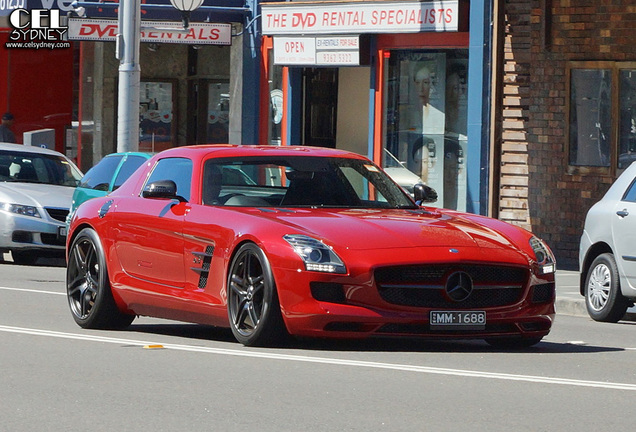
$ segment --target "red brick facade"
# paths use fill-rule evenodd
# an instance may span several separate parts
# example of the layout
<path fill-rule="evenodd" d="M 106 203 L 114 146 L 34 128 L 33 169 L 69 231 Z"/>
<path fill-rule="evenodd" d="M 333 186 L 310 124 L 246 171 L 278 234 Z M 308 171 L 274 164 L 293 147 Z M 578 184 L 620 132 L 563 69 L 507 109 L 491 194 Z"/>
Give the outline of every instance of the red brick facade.
<path fill-rule="evenodd" d="M 495 184 L 495 216 L 532 230 L 551 245 L 561 267 L 577 268 L 579 239 L 583 229 L 585 215 L 590 206 L 600 199 L 617 175 L 614 168 L 603 174 L 579 167 L 573 169 L 568 162 L 568 66 L 573 61 L 587 61 L 636 62 L 636 3 L 631 0 L 503 0 L 499 4 L 500 23 L 498 27 L 499 41 L 502 51 L 496 81 L 500 87 L 495 105 L 496 128 L 494 132 Z"/>

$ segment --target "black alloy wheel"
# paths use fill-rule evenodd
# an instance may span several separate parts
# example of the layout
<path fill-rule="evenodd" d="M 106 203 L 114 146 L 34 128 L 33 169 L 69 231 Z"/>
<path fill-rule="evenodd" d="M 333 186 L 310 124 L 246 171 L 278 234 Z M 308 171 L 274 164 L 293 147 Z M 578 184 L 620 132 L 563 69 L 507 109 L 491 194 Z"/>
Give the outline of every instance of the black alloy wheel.
<path fill-rule="evenodd" d="M 287 334 L 283 321 L 273 276 L 269 262 L 263 251 L 255 243 L 246 243 L 239 248 L 231 263 L 228 278 L 228 315 L 232 332 L 238 341 L 247 346 L 261 346 L 279 343 L 284 339 Z"/>
<path fill-rule="evenodd" d="M 118 308 L 113 298 L 108 277 L 105 258 L 101 242 L 96 232 L 89 228 L 85 228 L 75 238 L 69 250 L 69 254 L 66 278 L 68 302 L 74 319 L 82 328 L 93 329 L 119 329 L 127 327 L 134 320 L 135 315 L 124 314 Z"/>

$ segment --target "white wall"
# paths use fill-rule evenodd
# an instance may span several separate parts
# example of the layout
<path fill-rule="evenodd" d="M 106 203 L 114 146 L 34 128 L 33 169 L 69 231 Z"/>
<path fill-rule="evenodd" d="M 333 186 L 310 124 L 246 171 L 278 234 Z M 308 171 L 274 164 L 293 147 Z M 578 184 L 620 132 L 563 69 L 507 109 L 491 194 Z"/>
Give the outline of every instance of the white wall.
<path fill-rule="evenodd" d="M 369 99 L 370 67 L 340 67 L 338 73 L 338 98 L 337 117 L 336 148 L 350 151 L 367 156 L 368 152 L 369 126 Z"/>

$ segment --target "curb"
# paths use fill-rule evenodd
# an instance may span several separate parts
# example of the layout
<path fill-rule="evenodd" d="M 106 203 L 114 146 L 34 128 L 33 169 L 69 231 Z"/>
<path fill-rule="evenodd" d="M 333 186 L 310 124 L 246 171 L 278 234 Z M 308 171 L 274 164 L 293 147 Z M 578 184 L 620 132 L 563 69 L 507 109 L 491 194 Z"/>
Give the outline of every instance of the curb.
<path fill-rule="evenodd" d="M 565 298 L 557 298 L 555 304 L 557 315 L 567 315 L 576 316 L 589 317 L 585 304 L 584 299 L 578 300 L 571 299 Z M 636 312 L 630 312 L 636 309 L 636 307 L 632 307 L 625 315 L 621 321 L 636 321 Z"/>

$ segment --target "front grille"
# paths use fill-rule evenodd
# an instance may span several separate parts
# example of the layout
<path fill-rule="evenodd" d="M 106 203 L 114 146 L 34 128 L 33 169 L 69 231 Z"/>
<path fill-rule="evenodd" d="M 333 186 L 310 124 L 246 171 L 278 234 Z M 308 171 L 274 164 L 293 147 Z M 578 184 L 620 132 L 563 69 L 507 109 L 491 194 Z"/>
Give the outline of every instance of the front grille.
<path fill-rule="evenodd" d="M 311 293 L 313 298 L 320 301 L 345 304 L 346 300 L 342 284 L 337 283 L 323 282 L 319 282 L 311 281 L 310 286 Z"/>
<path fill-rule="evenodd" d="M 540 284 L 532 287 L 532 303 L 547 303 L 552 301 L 555 295 L 555 282 Z"/>
<path fill-rule="evenodd" d="M 375 270 L 375 278 L 380 296 L 388 303 L 404 306 L 438 308 L 471 309 L 503 306 L 513 304 L 520 301 L 528 276 L 528 271 L 522 268 L 487 265 L 443 265 L 434 265 L 402 266 L 380 268 Z M 458 270 L 469 274 L 473 283 L 473 290 L 463 301 L 454 301 L 447 295 L 445 286 L 448 276 Z"/>
<path fill-rule="evenodd" d="M 14 231 L 12 234 L 12 241 L 16 243 L 33 243 L 33 235 L 31 232 L 23 231 Z"/>
<path fill-rule="evenodd" d="M 69 213 L 69 209 L 54 208 L 45 208 L 50 217 L 56 220 L 63 222 L 65 222 L 68 214 Z"/>

